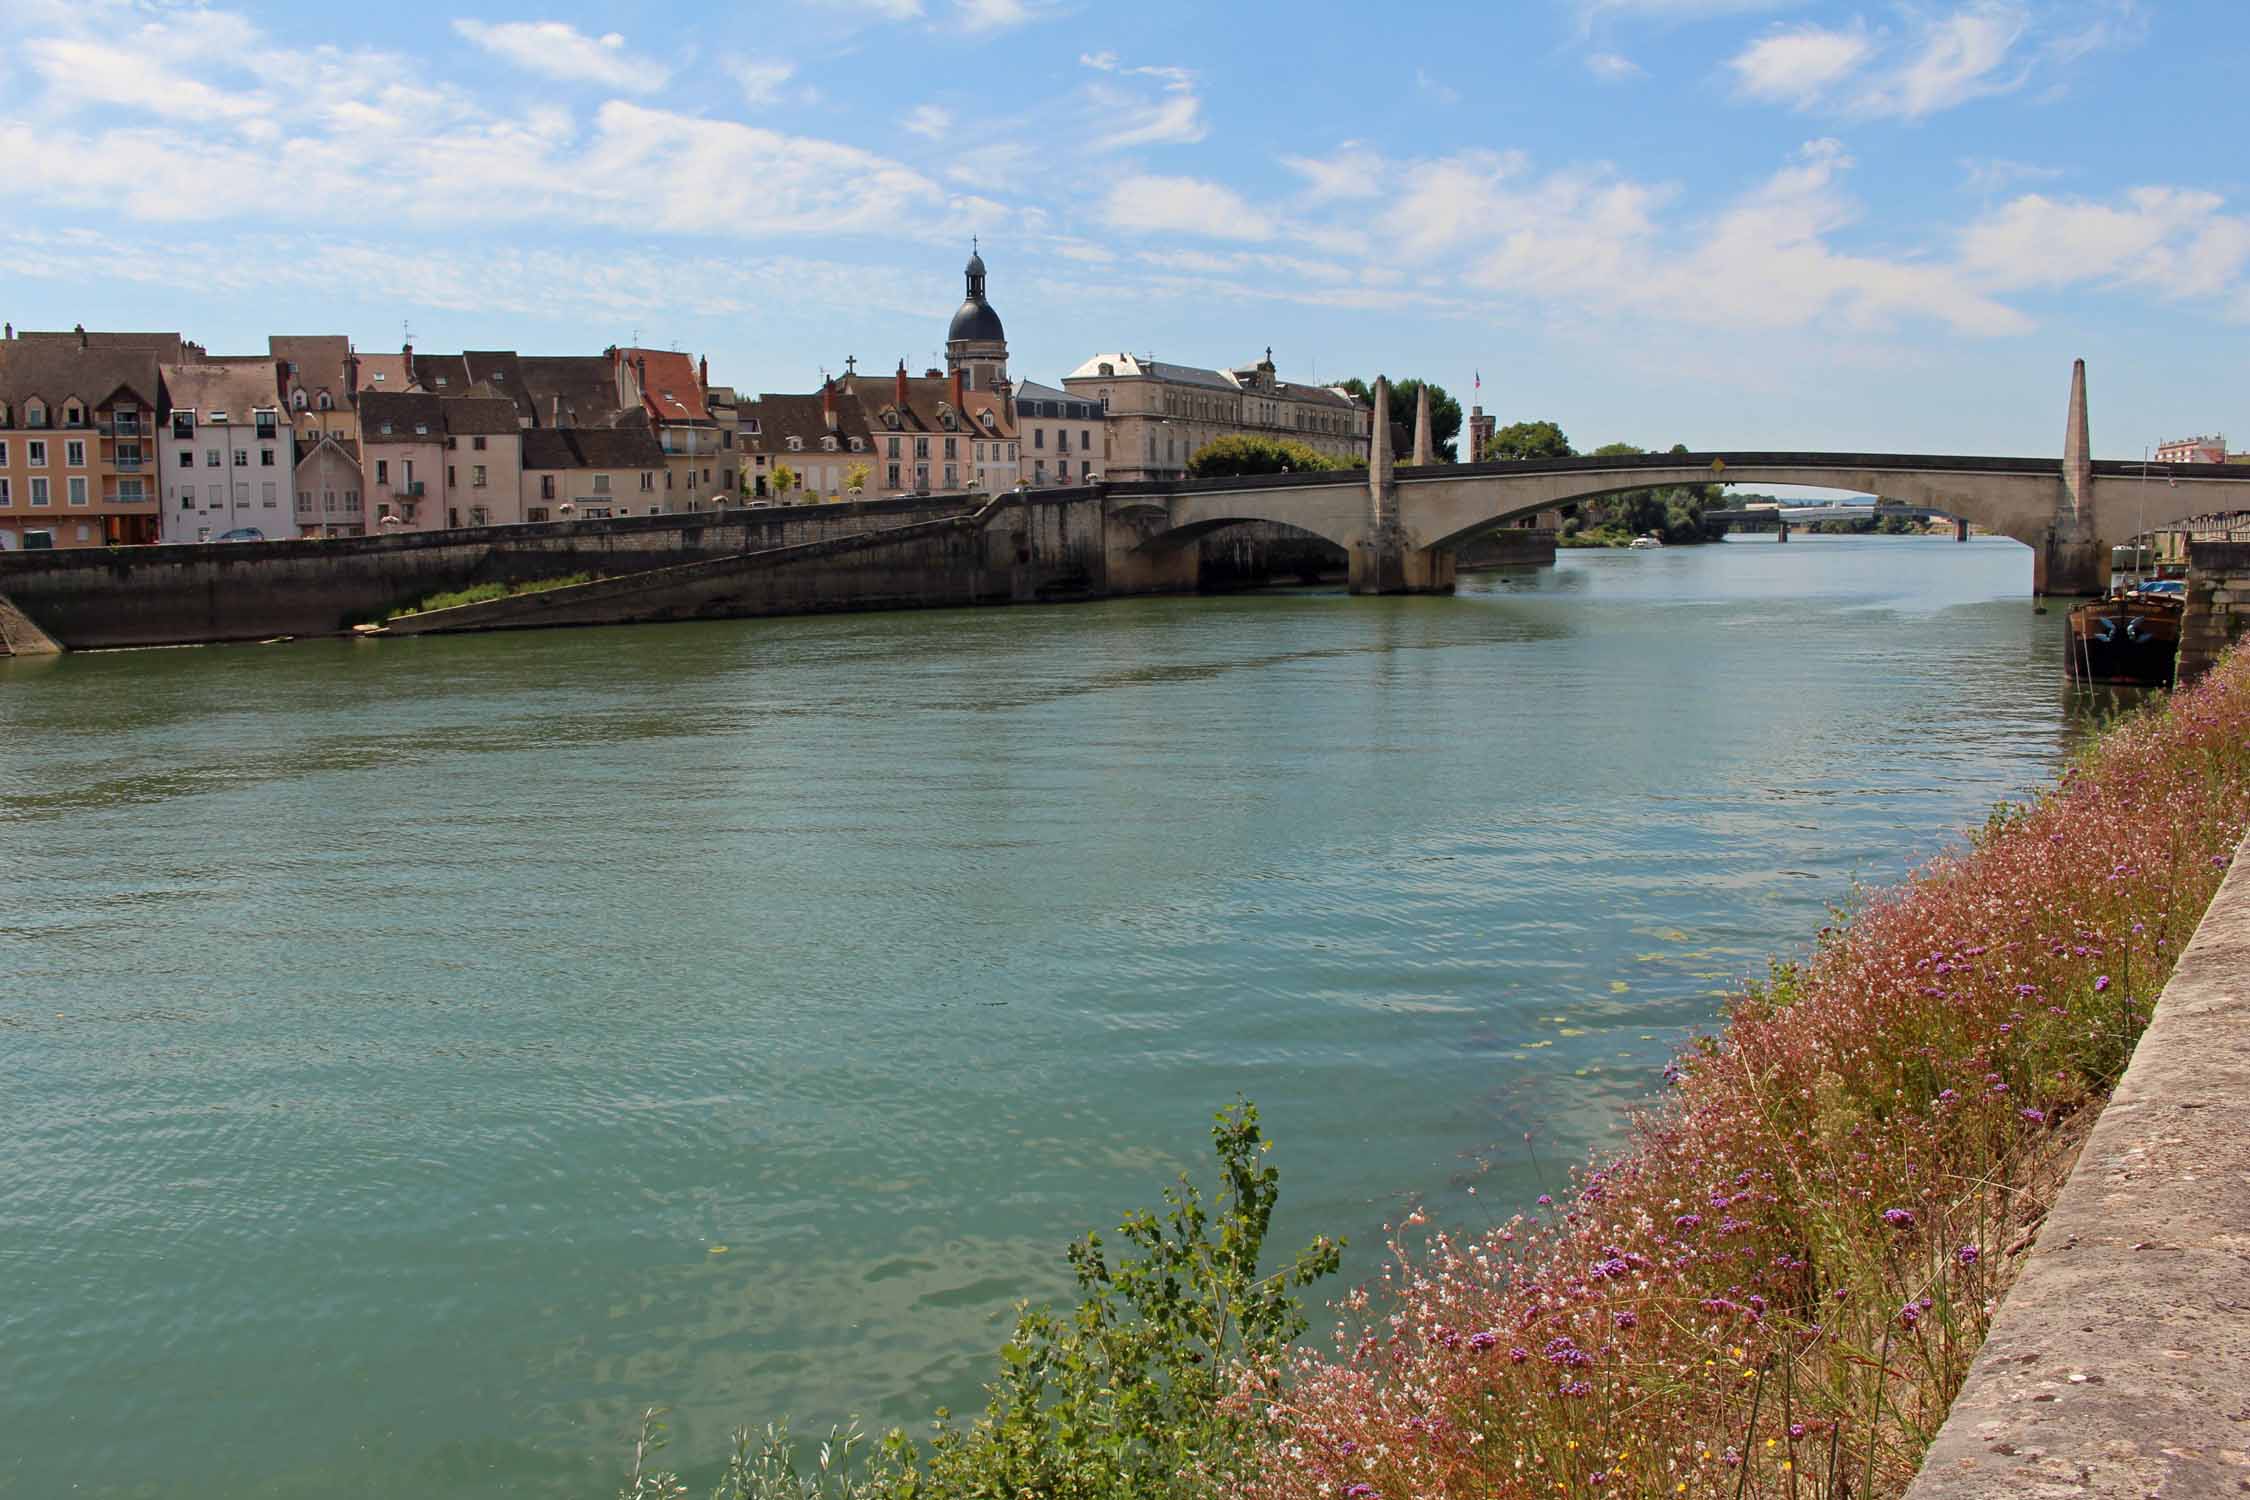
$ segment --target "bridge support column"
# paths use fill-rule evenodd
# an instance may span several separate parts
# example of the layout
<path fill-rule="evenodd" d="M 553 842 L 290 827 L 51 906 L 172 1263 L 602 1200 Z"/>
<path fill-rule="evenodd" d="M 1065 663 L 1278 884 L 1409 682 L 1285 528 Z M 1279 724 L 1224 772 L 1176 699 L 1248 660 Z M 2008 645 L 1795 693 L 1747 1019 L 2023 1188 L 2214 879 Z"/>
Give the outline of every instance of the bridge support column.
<path fill-rule="evenodd" d="M 1969 540 L 1970 528 L 1969 523 L 1964 519 L 1956 519 L 1953 524 L 1954 528 L 1954 542 L 1959 543 L 1965 543 Z"/>
<path fill-rule="evenodd" d="M 2034 592 L 2039 595 L 2097 595 L 2107 591 L 2110 575 L 2110 550 L 2100 537 L 2095 509 L 2084 359 L 2074 362 L 2067 417 L 2061 481 L 2054 521 L 2034 551 Z"/>
<path fill-rule="evenodd" d="M 1456 588 L 1456 553 L 1440 548 L 1414 548 L 1398 543 L 1385 545 L 1386 538 L 1375 538 L 1363 542 L 1350 550 L 1348 591 L 1354 595 L 1407 594 L 1451 594 Z"/>
<path fill-rule="evenodd" d="M 2098 540 L 2086 541 L 2073 540 L 2050 531 L 2034 549 L 2034 594 L 2042 596 L 2096 596 L 2106 593 L 2110 584 L 2110 548 Z"/>
<path fill-rule="evenodd" d="M 1790 540 L 1791 529 L 1788 521 L 1780 521 L 1777 523 L 1778 529 L 1778 541 L 1785 544 Z"/>

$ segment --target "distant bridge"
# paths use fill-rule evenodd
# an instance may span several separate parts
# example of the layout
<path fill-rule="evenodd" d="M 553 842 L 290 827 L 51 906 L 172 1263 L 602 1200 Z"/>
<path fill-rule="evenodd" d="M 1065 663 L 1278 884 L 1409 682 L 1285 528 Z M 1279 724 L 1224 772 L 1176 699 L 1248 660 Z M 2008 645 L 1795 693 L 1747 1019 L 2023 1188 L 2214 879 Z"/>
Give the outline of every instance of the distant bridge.
<path fill-rule="evenodd" d="M 1952 513 L 1931 507 L 1876 503 L 1862 505 L 1817 505 L 1745 507 L 1705 510 L 1702 514 L 1705 520 L 1732 524 L 1783 523 L 1808 526 L 1836 520 L 1903 519 L 1921 520 L 1959 520 Z"/>
<path fill-rule="evenodd" d="M 2090 455 L 2083 360 L 2074 366 L 2062 459 L 1828 452 L 1749 452 L 1640 455 L 1461 465 L 1433 463 L 1426 400 L 1415 424 L 1418 463 L 1397 465 L 1389 446 L 1389 385 L 1378 381 L 1368 470 L 1108 485 L 1107 546 L 1113 567 L 1161 590 L 1192 569 L 1195 538 L 1246 521 L 1278 522 L 1319 535 L 1347 551 L 1354 593 L 1451 592 L 1458 546 L 1484 531 L 1569 502 L 1652 487 L 1742 484 L 1827 488 L 1901 501 L 1881 513 L 1938 513 L 2020 540 L 2033 549 L 2033 590 L 2043 594 L 2094 594 L 2107 586 L 2111 542 L 2140 529 L 2215 511 L 2250 510 L 2250 466 L 2094 462 Z"/>

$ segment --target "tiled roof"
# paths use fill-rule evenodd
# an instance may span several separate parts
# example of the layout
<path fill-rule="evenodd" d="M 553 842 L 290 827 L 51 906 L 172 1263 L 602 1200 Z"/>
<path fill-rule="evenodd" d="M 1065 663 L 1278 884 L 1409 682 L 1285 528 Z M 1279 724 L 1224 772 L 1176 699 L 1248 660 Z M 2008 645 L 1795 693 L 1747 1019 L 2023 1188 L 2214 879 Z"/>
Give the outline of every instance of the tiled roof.
<path fill-rule="evenodd" d="M 682 352 L 636 348 L 620 349 L 620 356 L 633 364 L 638 372 L 646 366 L 642 380 L 644 405 L 657 423 L 706 422 L 713 420 L 704 399 L 695 362 Z"/>
<path fill-rule="evenodd" d="M 447 433 L 460 435 L 513 434 L 521 430 L 516 404 L 505 397 L 480 394 L 465 397 L 441 398 Z M 481 393 L 491 389 L 481 384 L 473 389 Z"/>
<path fill-rule="evenodd" d="M 527 471 L 578 469 L 624 470 L 655 470 L 664 467 L 665 455 L 652 430 L 643 423 L 621 427 L 537 429 L 523 433 L 522 467 Z"/>
<path fill-rule="evenodd" d="M 82 335 L 76 330 L 61 331 L 18 331 L 15 340 L 78 345 L 82 342 L 89 349 L 135 350 L 153 353 L 160 362 L 178 362 L 202 351 L 175 332 L 87 332 Z"/>
<path fill-rule="evenodd" d="M 226 412 L 230 421 L 246 421 L 256 408 L 278 409 L 283 405 L 277 361 L 268 356 L 248 356 L 164 364 L 159 367 L 171 410 L 190 409 L 198 413 Z"/>
<path fill-rule="evenodd" d="M 1120 352 L 1092 356 L 1064 380 L 1143 377 L 1179 384 L 1187 384 L 1228 391 L 1236 390 L 1234 382 L 1218 370 L 1146 360 L 1134 355 Z M 1102 375 L 1100 367 L 1109 364 L 1114 372 L 1108 376 Z"/>
<path fill-rule="evenodd" d="M 607 424 L 619 409 L 617 381 L 613 365 L 605 355 L 584 356 L 523 356 L 518 362 L 525 389 L 530 396 L 536 422 L 542 427 L 583 427 Z M 559 401 L 562 421 L 554 420 Z"/>
<path fill-rule="evenodd" d="M 738 446 L 753 454 L 785 455 L 791 451 L 789 438 L 798 438 L 802 451 L 822 451 L 822 440 L 832 435 L 838 439 L 839 451 L 850 452 L 850 439 L 860 438 L 864 452 L 872 448 L 869 423 L 858 402 L 839 385 L 836 392 L 838 425 L 832 434 L 826 423 L 822 398 L 818 392 L 809 395 L 761 394 L 756 400 L 740 404 L 741 433 Z"/>
<path fill-rule="evenodd" d="M 980 438 L 1007 438 L 1016 435 L 993 391 L 965 390 L 962 404 L 966 414 L 950 433 L 942 424 L 940 408 L 953 404 L 950 377 L 909 377 L 906 381 L 906 404 L 898 404 L 896 373 L 878 376 L 860 372 L 846 378 L 839 388 L 853 396 L 862 409 L 867 432 L 878 437 L 893 430 L 882 416 L 886 409 L 898 409 L 900 421 L 896 431 L 932 435 L 949 435 Z M 995 425 L 987 430 L 976 417 L 986 409 L 994 413 Z"/>
<path fill-rule="evenodd" d="M 311 401 L 325 390 L 338 402 L 349 404 L 356 393 L 349 389 L 345 377 L 345 361 L 350 352 L 349 339 L 342 335 L 277 336 L 269 337 L 269 350 L 273 360 L 284 367 L 280 377 L 284 393 L 293 388 L 302 388 Z M 293 377 L 285 367 L 292 363 L 296 368 Z"/>
<path fill-rule="evenodd" d="M 359 392 L 376 391 L 398 392 L 411 389 L 412 375 L 403 354 L 364 354 L 360 356 L 359 377 Z"/>
<path fill-rule="evenodd" d="M 519 356 L 513 351 L 472 351 L 464 351 L 462 358 L 470 382 L 489 387 L 493 393 L 505 397 L 515 404 L 519 418 L 536 422 L 535 404 L 525 380 Z"/>
<path fill-rule="evenodd" d="M 1019 422 L 1030 417 L 1029 405 L 1054 406 L 1064 409 L 1039 415 L 1074 420 L 1100 420 L 1104 415 L 1096 397 L 1069 392 L 1027 380 L 1017 387 L 1014 392 Z"/>
<path fill-rule="evenodd" d="M 363 441 L 437 441 L 444 433 L 444 404 L 438 395 L 414 391 L 403 392 L 363 390 L 358 404 Z M 426 430 L 418 434 L 417 425 Z"/>
<path fill-rule="evenodd" d="M 474 383 L 462 355 L 415 354 L 412 360 L 414 380 L 423 390 L 442 395 L 458 394 Z"/>
<path fill-rule="evenodd" d="M 331 448 L 354 466 L 360 463 L 361 449 L 358 441 L 331 433 L 323 432 L 308 442 L 301 438 L 297 466 L 300 469 L 319 460 L 325 451 Z"/>
<path fill-rule="evenodd" d="M 23 402 L 35 396 L 51 407 L 74 396 L 97 407 L 122 390 L 153 410 L 161 408 L 162 389 L 157 356 L 151 350 L 116 347 L 79 348 L 74 334 L 66 341 L 31 341 L 20 335 L 14 340 L 0 341 L 0 399 L 9 405 L 15 420 L 20 422 Z"/>

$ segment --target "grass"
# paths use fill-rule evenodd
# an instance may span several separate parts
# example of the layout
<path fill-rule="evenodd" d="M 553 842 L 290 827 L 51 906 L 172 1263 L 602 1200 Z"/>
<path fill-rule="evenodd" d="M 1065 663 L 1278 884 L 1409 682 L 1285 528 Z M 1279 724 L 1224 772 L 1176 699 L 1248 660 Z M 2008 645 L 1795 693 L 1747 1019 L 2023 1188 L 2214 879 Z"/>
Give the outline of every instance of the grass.
<path fill-rule="evenodd" d="M 597 581 L 601 575 L 581 572 L 553 578 L 513 583 L 487 583 L 430 595 L 407 607 L 391 611 L 390 618 L 465 606 Z"/>
<path fill-rule="evenodd" d="M 1331 1348 L 1301 1351 L 1280 1377 L 1246 1380 L 1237 1398 L 1265 1419 L 1252 1497 L 1743 1496 L 1813 1500 L 1901 1493 L 1960 1387 L 1995 1307 L 2250 820 L 2250 654 L 2235 652 L 2193 690 L 2117 724 L 2032 805 L 2000 809 L 1964 852 L 1937 860 L 1822 934 L 1812 955 L 1737 997 L 1722 1029 L 1668 1068 L 1670 1095 L 1634 1120 L 1629 1149 L 1579 1172 L 1571 1198 L 1481 1235 L 1394 1239 L 1387 1273 L 1348 1301 Z"/>

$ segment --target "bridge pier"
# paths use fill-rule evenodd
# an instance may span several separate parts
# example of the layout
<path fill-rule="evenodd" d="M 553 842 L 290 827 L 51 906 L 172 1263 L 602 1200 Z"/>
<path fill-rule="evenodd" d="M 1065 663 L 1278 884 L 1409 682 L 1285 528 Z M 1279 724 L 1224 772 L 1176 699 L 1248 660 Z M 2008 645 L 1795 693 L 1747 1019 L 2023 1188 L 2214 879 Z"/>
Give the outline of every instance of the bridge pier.
<path fill-rule="evenodd" d="M 1786 521 L 1777 521 L 1779 543 L 1787 543 L 1790 538 L 1790 524 Z"/>
<path fill-rule="evenodd" d="M 2106 593 L 2110 584 L 2110 548 L 2100 540 L 2073 540 L 2050 530 L 2039 545 L 2034 545 L 2034 594 L 2040 596 L 2097 596 Z"/>
<path fill-rule="evenodd" d="M 1969 523 L 1964 519 L 1955 519 L 1954 524 L 1954 542 L 1959 543 L 1966 543 L 1969 539 L 1970 530 Z"/>
<path fill-rule="evenodd" d="M 1456 554 L 1449 550 L 1384 544 L 1381 538 L 1366 540 L 1350 549 L 1348 590 L 1352 595 L 1452 594 L 1456 587 Z"/>

